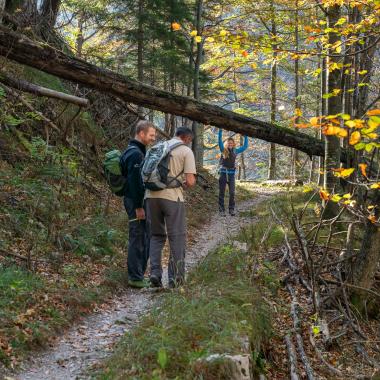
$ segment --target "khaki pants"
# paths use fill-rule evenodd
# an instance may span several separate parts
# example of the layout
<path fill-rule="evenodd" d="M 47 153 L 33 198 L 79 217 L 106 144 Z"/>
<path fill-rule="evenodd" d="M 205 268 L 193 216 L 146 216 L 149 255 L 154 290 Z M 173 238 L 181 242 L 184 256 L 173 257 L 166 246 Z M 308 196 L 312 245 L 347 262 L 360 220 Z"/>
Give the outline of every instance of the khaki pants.
<path fill-rule="evenodd" d="M 168 271 L 169 282 L 174 281 L 178 284 L 183 283 L 185 275 L 185 263 L 186 231 L 185 207 L 183 202 L 176 202 L 158 198 L 148 198 L 146 203 L 147 207 L 147 216 L 150 221 L 151 225 L 150 254 L 151 275 L 162 278 L 162 251 L 167 237 L 169 241 L 170 253 Z"/>

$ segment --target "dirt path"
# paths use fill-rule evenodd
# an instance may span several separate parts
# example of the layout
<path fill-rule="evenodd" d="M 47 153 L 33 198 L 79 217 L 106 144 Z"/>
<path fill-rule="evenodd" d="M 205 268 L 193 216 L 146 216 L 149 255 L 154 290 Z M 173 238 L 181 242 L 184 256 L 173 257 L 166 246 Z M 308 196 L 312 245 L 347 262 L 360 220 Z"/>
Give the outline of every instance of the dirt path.
<path fill-rule="evenodd" d="M 148 312 L 156 293 L 151 290 L 141 290 L 127 289 L 123 295 L 113 299 L 106 311 L 102 310 L 95 313 L 74 326 L 60 338 L 56 346 L 50 350 L 37 355 L 24 365 L 23 369 L 18 373 L 10 377 L 18 380 L 54 380 L 85 379 L 86 369 L 110 355 L 115 344 L 124 333 L 135 326 L 140 316 Z M 216 246 L 234 236 L 244 226 L 253 222 L 253 217 L 221 217 L 215 213 L 207 225 L 203 226 L 202 233 L 195 240 L 188 249 L 186 260 L 186 270 L 190 270 Z M 237 209 L 244 210 L 248 209 L 270 196 L 275 192 L 269 189 L 257 189 L 257 195 L 252 199 L 239 204 Z"/>

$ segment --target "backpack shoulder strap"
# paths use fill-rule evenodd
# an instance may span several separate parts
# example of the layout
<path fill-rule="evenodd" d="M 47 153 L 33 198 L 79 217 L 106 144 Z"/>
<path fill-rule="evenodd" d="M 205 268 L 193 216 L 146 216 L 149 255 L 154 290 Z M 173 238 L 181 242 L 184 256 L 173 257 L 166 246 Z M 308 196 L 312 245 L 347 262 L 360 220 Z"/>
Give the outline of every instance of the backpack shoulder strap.
<path fill-rule="evenodd" d="M 185 145 L 182 141 L 179 141 L 172 144 L 169 144 L 169 148 L 168 151 L 170 152 L 180 146 Z"/>
<path fill-rule="evenodd" d="M 128 155 L 132 150 L 136 150 L 141 153 L 142 157 L 143 155 L 143 154 L 137 146 L 133 145 L 129 145 L 126 149 L 122 154 L 120 158 L 120 164 L 122 171 L 123 175 L 126 176 L 126 160 L 129 158 Z"/>

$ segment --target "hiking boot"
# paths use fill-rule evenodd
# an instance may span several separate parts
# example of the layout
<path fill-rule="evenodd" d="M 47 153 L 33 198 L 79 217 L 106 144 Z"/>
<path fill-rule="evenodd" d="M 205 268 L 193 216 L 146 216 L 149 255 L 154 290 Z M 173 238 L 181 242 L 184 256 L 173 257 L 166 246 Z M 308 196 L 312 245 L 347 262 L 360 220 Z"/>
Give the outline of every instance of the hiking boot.
<path fill-rule="evenodd" d="M 223 217 L 226 217 L 226 215 L 225 211 L 219 211 L 219 215 Z"/>
<path fill-rule="evenodd" d="M 149 287 L 149 282 L 145 279 L 143 280 L 128 280 L 128 285 L 131 287 L 140 289 Z"/>
<path fill-rule="evenodd" d="M 236 216 L 235 210 L 230 210 L 229 213 L 231 216 Z"/>
<path fill-rule="evenodd" d="M 158 288 L 163 287 L 162 282 L 160 278 L 154 275 L 151 275 L 150 278 L 150 286 L 154 288 Z"/>

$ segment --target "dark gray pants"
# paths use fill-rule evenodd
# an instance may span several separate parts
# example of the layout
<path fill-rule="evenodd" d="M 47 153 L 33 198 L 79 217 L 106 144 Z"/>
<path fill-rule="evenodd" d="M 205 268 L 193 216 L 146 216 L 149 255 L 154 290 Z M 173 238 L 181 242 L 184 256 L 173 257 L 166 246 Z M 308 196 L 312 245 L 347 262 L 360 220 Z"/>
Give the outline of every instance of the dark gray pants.
<path fill-rule="evenodd" d="M 219 211 L 225 212 L 225 192 L 227 183 L 228 183 L 229 191 L 229 212 L 234 211 L 235 207 L 235 174 L 227 174 L 222 172 L 221 174 L 220 172 L 219 183 Z"/>
<path fill-rule="evenodd" d="M 149 256 L 149 222 L 146 220 L 137 220 L 129 223 L 129 231 L 128 254 L 127 264 L 128 270 L 128 279 L 134 281 L 143 280 L 146 269 Z M 136 219 L 136 215 L 134 206 L 132 200 L 129 198 L 124 197 L 124 205 L 130 220 Z"/>
<path fill-rule="evenodd" d="M 156 198 L 149 198 L 146 203 L 147 205 L 147 212 L 151 225 L 150 254 L 151 275 L 162 278 L 162 265 L 161 261 L 163 248 L 168 236 L 170 251 L 168 274 L 169 281 L 174 281 L 178 284 L 183 283 L 185 275 L 185 263 L 186 231 L 185 207 L 183 202 L 176 202 L 164 199 Z"/>

